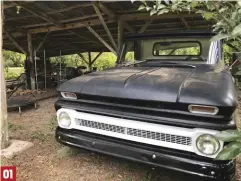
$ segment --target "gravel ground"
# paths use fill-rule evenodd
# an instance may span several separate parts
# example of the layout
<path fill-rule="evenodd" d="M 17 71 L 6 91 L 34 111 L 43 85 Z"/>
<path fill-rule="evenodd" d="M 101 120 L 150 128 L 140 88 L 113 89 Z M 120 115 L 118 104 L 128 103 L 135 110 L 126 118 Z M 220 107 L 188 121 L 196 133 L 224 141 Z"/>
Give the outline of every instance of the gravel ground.
<path fill-rule="evenodd" d="M 39 108 L 35 110 L 35 109 L 24 111 L 21 116 L 15 112 L 8 113 L 10 136 L 11 139 L 18 139 L 34 142 L 34 147 L 22 154 L 17 156 L 10 160 L 2 158 L 2 165 L 13 165 L 17 166 L 17 180 L 20 181 L 96 181 L 98 180 L 103 181 L 181 181 L 197 181 L 198 178 L 186 176 L 184 174 L 162 169 L 158 169 L 154 170 L 148 166 L 124 160 L 98 154 L 96 154 L 86 151 L 65 147 L 56 142 L 54 136 L 54 130 L 56 126 L 56 122 L 55 111 L 53 105 L 57 98 L 52 98 L 39 102 Z M 241 175 L 241 163 L 237 163 L 238 175 Z M 241 180 L 240 176 L 238 179 Z"/>

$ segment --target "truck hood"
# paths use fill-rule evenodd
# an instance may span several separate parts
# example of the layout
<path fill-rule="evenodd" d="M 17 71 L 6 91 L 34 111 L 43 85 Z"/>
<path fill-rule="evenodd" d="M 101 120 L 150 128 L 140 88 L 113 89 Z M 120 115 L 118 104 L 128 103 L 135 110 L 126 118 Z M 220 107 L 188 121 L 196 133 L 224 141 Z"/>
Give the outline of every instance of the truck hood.
<path fill-rule="evenodd" d="M 234 88 L 231 75 L 227 72 L 223 72 L 215 73 L 211 65 L 182 66 L 180 65 L 165 65 L 158 67 L 126 67 L 109 69 L 101 72 L 96 72 L 75 78 L 60 85 L 57 89 L 59 91 L 74 92 L 78 94 L 112 97 L 129 99 L 146 100 L 150 101 L 169 102 L 174 103 L 176 102 L 183 103 L 222 106 L 234 106 L 237 104 L 236 99 L 235 88 Z"/>

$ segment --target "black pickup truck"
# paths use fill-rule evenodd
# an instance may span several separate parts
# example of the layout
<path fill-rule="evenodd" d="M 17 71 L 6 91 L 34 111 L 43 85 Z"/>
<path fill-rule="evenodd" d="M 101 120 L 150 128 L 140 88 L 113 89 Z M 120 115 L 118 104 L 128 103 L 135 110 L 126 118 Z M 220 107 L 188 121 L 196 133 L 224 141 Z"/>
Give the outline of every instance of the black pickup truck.
<path fill-rule="evenodd" d="M 227 143 L 217 140 L 214 136 L 220 131 L 230 129 L 236 129 L 236 121 L 233 115 L 237 105 L 237 99 L 233 79 L 228 68 L 221 68 L 222 60 L 222 41 L 210 42 L 212 33 L 178 32 L 180 33 L 172 33 L 149 35 L 138 35 L 130 37 L 126 37 L 117 60 L 118 66 L 100 72 L 96 72 L 69 80 L 58 87 L 60 97 L 55 106 L 57 112 L 58 126 L 56 130 L 56 140 L 63 144 L 78 147 L 155 166 L 162 167 L 219 181 L 230 181 L 235 175 L 235 160 L 218 161 L 214 159 Z M 134 61 L 124 64 L 128 57 L 134 56 Z"/>

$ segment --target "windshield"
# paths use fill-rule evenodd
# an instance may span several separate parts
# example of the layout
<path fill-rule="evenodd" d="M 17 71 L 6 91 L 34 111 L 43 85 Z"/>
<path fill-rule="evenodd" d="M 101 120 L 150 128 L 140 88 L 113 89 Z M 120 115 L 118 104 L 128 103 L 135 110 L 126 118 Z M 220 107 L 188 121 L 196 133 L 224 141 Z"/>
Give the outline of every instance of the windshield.
<path fill-rule="evenodd" d="M 201 54 L 201 44 L 198 42 L 191 42 L 181 41 L 166 41 L 164 42 L 158 42 L 154 44 L 153 49 L 153 55 L 156 56 L 187 56 L 185 55 L 193 56 L 197 56 Z"/>

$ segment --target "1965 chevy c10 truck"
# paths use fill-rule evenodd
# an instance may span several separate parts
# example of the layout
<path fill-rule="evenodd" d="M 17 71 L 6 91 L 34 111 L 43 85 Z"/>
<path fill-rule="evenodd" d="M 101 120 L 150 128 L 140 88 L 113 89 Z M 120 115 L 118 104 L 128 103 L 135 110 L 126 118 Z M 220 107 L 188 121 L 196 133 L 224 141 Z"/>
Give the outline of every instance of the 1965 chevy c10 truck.
<path fill-rule="evenodd" d="M 210 42 L 211 33 L 179 32 L 156 35 L 138 35 L 126 38 L 120 51 L 117 61 L 124 62 L 127 52 L 133 52 L 136 60 L 133 64 L 119 66 L 72 79 L 62 84 L 57 89 L 61 98 L 55 103 L 57 114 L 58 126 L 56 130 L 56 138 L 60 143 L 90 150 L 156 166 L 183 172 L 219 181 L 230 180 L 235 176 L 235 161 L 231 160 L 225 161 L 218 161 L 214 159 L 227 143 L 217 140 L 215 134 L 223 130 L 236 129 L 236 122 L 233 115 L 237 105 L 237 99 L 233 79 L 228 69 L 216 71 L 219 67 L 222 56 L 221 41 Z"/>

